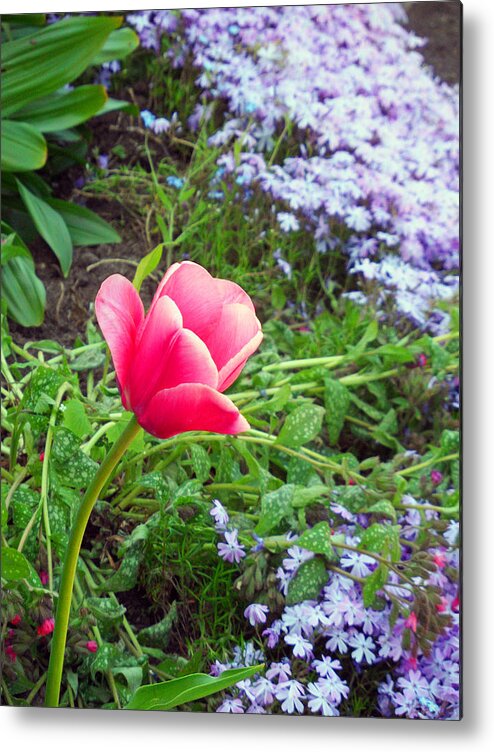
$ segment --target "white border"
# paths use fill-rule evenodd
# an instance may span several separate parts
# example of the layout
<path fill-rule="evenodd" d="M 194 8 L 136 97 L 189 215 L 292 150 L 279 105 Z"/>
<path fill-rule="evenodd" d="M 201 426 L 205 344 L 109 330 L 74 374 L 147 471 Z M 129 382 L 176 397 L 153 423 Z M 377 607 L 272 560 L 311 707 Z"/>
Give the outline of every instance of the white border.
<path fill-rule="evenodd" d="M 493 219 L 494 215 L 493 96 L 494 3 L 490 0 L 464 0 L 464 327 L 463 331 L 464 451 L 464 720 L 460 722 L 439 722 L 242 716 L 84 711 L 0 708 L 3 750 L 75 751 L 92 749 L 116 752 L 151 750 L 169 751 L 176 747 L 235 752 L 273 750 L 313 752 L 321 743 L 328 751 L 361 749 L 367 752 L 443 752 L 453 752 L 468 744 L 473 752 L 491 749 L 494 736 L 493 679 L 494 590 L 489 573 L 494 570 L 490 560 L 493 544 L 491 477 L 492 459 L 493 391 L 494 359 L 492 355 L 494 264 Z M 74 12 L 80 10 L 146 10 L 156 3 L 107 0 L 103 2 L 34 2 L 30 0 L 5 1 L 3 12 Z M 298 4 L 293 2 L 245 2 L 217 3 L 204 1 L 176 2 L 168 0 L 162 8 Z"/>

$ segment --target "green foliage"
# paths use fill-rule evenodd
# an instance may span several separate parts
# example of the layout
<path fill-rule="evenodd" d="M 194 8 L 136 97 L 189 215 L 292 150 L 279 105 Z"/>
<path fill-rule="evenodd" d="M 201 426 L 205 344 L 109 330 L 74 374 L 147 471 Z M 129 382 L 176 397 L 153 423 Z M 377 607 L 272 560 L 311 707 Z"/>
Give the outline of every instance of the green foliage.
<path fill-rule="evenodd" d="M 320 558 L 316 557 L 303 563 L 298 569 L 294 577 L 289 583 L 286 604 L 291 605 L 306 600 L 317 598 L 322 588 L 328 582 L 328 574 L 324 560 Z"/>
<path fill-rule="evenodd" d="M 215 678 L 205 674 L 194 674 L 146 687 L 140 687 L 130 702 L 126 705 L 126 709 L 133 710 L 170 710 L 180 705 L 198 700 L 220 691 L 248 678 L 253 676 L 262 670 L 262 664 L 245 668 L 224 670 L 220 676 Z"/>
<path fill-rule="evenodd" d="M 63 87 L 75 80 L 90 66 L 109 59 L 120 59 L 128 55 L 138 44 L 135 32 L 127 28 L 119 29 L 122 18 L 103 16 L 94 17 L 74 16 L 44 27 L 43 16 L 33 16 L 33 25 L 30 30 L 24 17 L 6 16 L 1 21 L 8 26 L 9 32 L 2 44 L 2 87 L 0 103 L 2 108 L 2 200 L 5 218 L 20 240 L 25 235 L 26 227 L 34 228 L 56 255 L 64 275 L 68 274 L 72 262 L 73 246 L 120 242 L 120 237 L 109 225 L 88 209 L 52 198 L 50 185 L 32 173 L 45 167 L 49 170 L 52 158 L 58 153 L 65 153 L 69 165 L 86 148 L 82 131 L 73 130 L 104 109 L 107 98 L 105 87 L 98 85 L 81 85 L 67 92 Z M 8 315 L 24 326 L 36 326 L 42 323 L 45 305 L 45 289 L 36 275 L 31 256 L 28 252 L 1 264 Z M 15 34 L 20 27 L 28 30 L 26 34 Z M 71 147 L 66 140 L 69 132 L 73 135 Z M 27 250 L 24 241 L 16 244 Z"/>

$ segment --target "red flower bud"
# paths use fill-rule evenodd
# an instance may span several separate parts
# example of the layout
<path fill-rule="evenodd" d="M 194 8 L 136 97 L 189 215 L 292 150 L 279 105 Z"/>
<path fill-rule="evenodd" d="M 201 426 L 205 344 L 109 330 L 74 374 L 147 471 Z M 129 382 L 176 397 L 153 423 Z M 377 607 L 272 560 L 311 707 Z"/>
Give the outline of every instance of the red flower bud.
<path fill-rule="evenodd" d="M 42 462 L 44 461 L 45 453 L 43 450 L 39 455 L 39 461 Z"/>
<path fill-rule="evenodd" d="M 93 640 L 90 640 L 86 642 L 85 646 L 87 650 L 93 653 L 97 652 L 98 648 L 98 646 L 97 642 Z"/>
<path fill-rule="evenodd" d="M 21 615 L 19 614 L 15 614 L 10 621 L 10 622 L 13 626 L 17 626 L 21 621 Z"/>
<path fill-rule="evenodd" d="M 439 485 L 443 479 L 443 476 L 441 472 L 437 470 L 433 470 L 430 475 L 431 480 L 434 485 Z"/>
<path fill-rule="evenodd" d="M 42 623 L 37 630 L 37 634 L 40 636 L 46 636 L 52 633 L 54 629 L 55 623 L 54 618 L 46 618 Z"/>
<path fill-rule="evenodd" d="M 425 367 L 427 364 L 427 359 L 426 354 L 422 353 L 418 355 L 416 362 L 419 367 Z"/>
<path fill-rule="evenodd" d="M 46 571 L 42 570 L 40 571 L 39 572 L 39 577 L 42 584 L 43 585 L 44 585 L 48 584 L 49 578 L 48 574 Z"/>

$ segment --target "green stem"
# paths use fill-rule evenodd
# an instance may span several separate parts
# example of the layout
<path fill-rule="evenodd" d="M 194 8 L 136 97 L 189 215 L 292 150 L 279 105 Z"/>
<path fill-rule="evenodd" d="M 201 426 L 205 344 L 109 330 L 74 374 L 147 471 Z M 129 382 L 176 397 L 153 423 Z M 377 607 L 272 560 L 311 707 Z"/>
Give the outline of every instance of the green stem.
<path fill-rule="evenodd" d="M 141 429 L 136 420 L 133 416 L 128 424 L 104 460 L 88 488 L 82 500 L 71 531 L 61 578 L 48 673 L 45 704 L 48 707 L 58 707 L 63 668 L 65 647 L 70 614 L 73 587 L 79 554 L 85 530 L 92 510 L 102 489 L 108 480 L 125 451 Z"/>

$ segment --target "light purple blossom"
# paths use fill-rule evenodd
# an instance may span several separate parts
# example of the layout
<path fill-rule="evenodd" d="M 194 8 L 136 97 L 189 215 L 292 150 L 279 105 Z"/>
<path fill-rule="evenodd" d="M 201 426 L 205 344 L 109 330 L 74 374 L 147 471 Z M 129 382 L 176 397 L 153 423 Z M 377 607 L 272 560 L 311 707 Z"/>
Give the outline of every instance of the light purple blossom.
<path fill-rule="evenodd" d="M 257 624 L 261 624 L 266 623 L 266 616 L 268 612 L 269 614 L 269 609 L 266 605 L 258 603 L 251 604 L 245 609 L 244 614 L 245 618 L 247 618 L 252 626 L 256 626 Z"/>
<path fill-rule="evenodd" d="M 217 544 L 219 556 L 230 563 L 239 563 L 242 558 L 246 556 L 244 546 L 238 542 L 238 532 L 235 528 L 234 530 L 225 532 L 224 535 L 226 543 L 221 542 Z"/>

